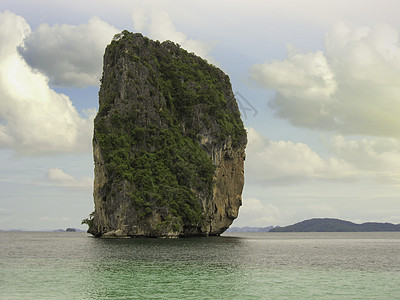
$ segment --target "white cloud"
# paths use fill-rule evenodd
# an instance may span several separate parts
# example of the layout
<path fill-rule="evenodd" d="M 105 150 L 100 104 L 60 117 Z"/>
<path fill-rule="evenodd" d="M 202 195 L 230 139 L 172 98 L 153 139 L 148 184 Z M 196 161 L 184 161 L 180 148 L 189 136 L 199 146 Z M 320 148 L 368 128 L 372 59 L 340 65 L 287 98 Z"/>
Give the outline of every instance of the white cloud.
<path fill-rule="evenodd" d="M 80 179 L 78 179 L 71 175 L 58 168 L 53 168 L 47 171 L 46 177 L 50 183 L 51 183 L 58 186 L 69 187 L 92 187 L 93 180 L 89 177 L 85 177 Z"/>
<path fill-rule="evenodd" d="M 300 53 L 289 50 L 287 58 L 283 61 L 267 62 L 261 65 L 253 66 L 250 71 L 251 78 L 263 87 L 276 90 L 276 97 L 270 102 L 270 106 L 276 110 L 277 116 L 287 119 L 294 125 L 325 130 L 335 130 L 343 134 L 356 134 L 377 136 L 400 137 L 400 100 L 400 50 L 398 32 L 388 25 L 380 24 L 372 27 L 348 28 L 342 23 L 337 23 L 326 36 L 326 54 L 319 51 L 311 53 Z"/>
<path fill-rule="evenodd" d="M 134 27 L 136 31 L 144 33 L 153 39 L 163 41 L 169 40 L 179 44 L 186 50 L 211 61 L 214 61 L 209 55 L 209 53 L 213 47 L 213 44 L 200 41 L 188 38 L 184 33 L 177 30 L 174 25 L 168 13 L 163 11 L 135 9 L 133 15 Z"/>
<path fill-rule="evenodd" d="M 3 218 L 12 216 L 14 213 L 15 212 L 9 209 L 6 209 L 0 208 L 0 217 Z"/>
<path fill-rule="evenodd" d="M 61 152 L 85 152 L 91 149 L 92 124 L 93 114 L 83 119 L 79 114 L 68 97 L 57 93 L 49 87 L 48 77 L 31 69 L 17 51 L 17 47 L 22 46 L 24 39 L 31 33 L 30 26 L 23 18 L 7 11 L 0 14 L 0 39 L 2 43 L 0 50 L 0 148 L 10 148 L 22 154 L 37 154 Z"/>
<path fill-rule="evenodd" d="M 51 217 L 46 216 L 38 218 L 39 221 L 42 222 L 54 223 L 55 222 L 66 222 L 70 221 L 70 218 L 66 217 Z"/>
<path fill-rule="evenodd" d="M 270 204 L 266 204 L 262 203 L 259 199 L 252 197 L 243 199 L 243 205 L 240 209 L 239 214 L 239 218 L 235 221 L 234 226 L 245 226 L 264 227 L 273 225 L 277 225 L 278 220 L 282 219 L 282 213 L 277 206 Z"/>
<path fill-rule="evenodd" d="M 23 47 L 19 49 L 21 54 L 25 59 L 29 65 L 39 70 L 47 75 L 50 79 L 51 83 L 57 86 L 72 86 L 76 87 L 95 86 L 99 85 L 102 69 L 102 59 L 106 45 L 110 43 L 114 34 L 121 31 L 96 17 L 92 17 L 87 24 L 76 25 L 58 24 L 51 26 L 47 24 L 42 24 L 25 39 Z"/>
<path fill-rule="evenodd" d="M 285 183 L 315 179 L 340 179 L 354 176 L 355 171 L 351 165 L 341 158 L 331 157 L 328 159 L 324 159 L 305 144 L 301 143 L 294 143 L 290 141 L 272 141 L 262 137 L 254 128 L 248 128 L 248 142 L 246 164 L 246 175 L 251 181 L 264 183 L 268 182 Z"/>
<path fill-rule="evenodd" d="M 338 210 L 334 208 L 335 204 L 336 203 L 322 202 L 318 203 L 313 203 L 306 206 L 305 209 L 309 218 L 319 218 L 324 217 L 324 218 L 328 217 L 335 218 L 339 215 Z"/>
<path fill-rule="evenodd" d="M 248 141 L 246 163 L 246 179 L 253 184 L 291 184 L 314 180 L 367 180 L 372 179 L 375 183 L 386 184 L 400 187 L 400 140 L 392 138 L 351 138 L 340 135 L 336 135 L 324 141 L 326 148 L 332 155 L 328 158 L 323 158 L 306 144 L 287 141 L 272 141 L 262 136 L 254 128 L 248 128 Z"/>
<path fill-rule="evenodd" d="M 266 63 L 253 67 L 253 72 L 259 75 L 257 79 L 271 88 L 276 88 L 286 97 L 291 97 L 298 96 L 302 98 L 307 98 L 311 100 L 316 99 L 320 99 L 320 101 L 329 101 L 330 97 L 334 94 L 337 88 L 333 73 L 329 66 L 325 56 L 321 51 L 306 54 L 298 53 L 292 46 L 288 46 L 288 56 L 287 60 L 283 62 L 279 61 L 275 61 L 271 63 Z"/>
<path fill-rule="evenodd" d="M 326 145 L 334 152 L 336 156 L 347 161 L 351 162 L 353 166 L 357 169 L 360 174 L 365 177 L 371 177 L 379 180 L 379 181 L 400 186 L 400 142 L 398 139 L 388 138 L 381 138 L 369 139 L 365 138 L 359 139 L 354 139 L 346 138 L 340 135 L 337 135 L 328 141 L 326 141 Z"/>

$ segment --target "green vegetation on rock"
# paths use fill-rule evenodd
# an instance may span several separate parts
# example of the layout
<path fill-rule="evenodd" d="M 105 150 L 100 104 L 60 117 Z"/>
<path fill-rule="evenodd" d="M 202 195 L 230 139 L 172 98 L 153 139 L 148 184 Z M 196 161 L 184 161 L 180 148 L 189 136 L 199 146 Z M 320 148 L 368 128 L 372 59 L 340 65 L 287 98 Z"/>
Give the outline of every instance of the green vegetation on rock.
<path fill-rule="evenodd" d="M 234 148 L 243 147 L 246 143 L 246 134 L 237 105 L 234 100 L 228 76 L 199 57 L 189 53 L 172 42 L 154 42 L 138 34 L 133 34 L 125 31 L 113 40 L 106 50 L 101 88 L 99 93 L 100 103 L 98 114 L 95 119 L 94 136 L 94 144 L 101 150 L 103 169 L 109 181 L 100 188 L 105 202 L 120 193 L 129 198 L 138 219 L 145 220 L 154 216 L 154 212 L 160 212 L 163 219 L 158 226 L 160 230 L 169 226 L 178 231 L 184 228 L 200 228 L 205 222 L 204 208 L 201 199 L 211 199 L 213 191 L 213 180 L 216 168 L 210 155 L 211 147 L 220 147 L 229 140 Z M 201 141 L 209 139 L 212 143 Z"/>

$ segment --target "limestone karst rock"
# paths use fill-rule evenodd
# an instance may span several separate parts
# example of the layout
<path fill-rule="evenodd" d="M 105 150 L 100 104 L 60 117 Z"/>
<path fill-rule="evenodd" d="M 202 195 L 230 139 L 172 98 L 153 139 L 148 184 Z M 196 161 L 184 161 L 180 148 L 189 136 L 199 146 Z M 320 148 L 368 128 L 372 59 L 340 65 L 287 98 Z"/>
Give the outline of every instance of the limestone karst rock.
<path fill-rule="evenodd" d="M 247 138 L 228 76 L 196 55 L 189 53 L 173 42 L 167 41 L 162 43 L 125 31 L 115 37 L 105 50 L 103 72 L 99 94 L 99 110 L 94 123 L 93 147 L 95 167 L 94 194 L 95 210 L 89 223 L 89 233 L 99 237 L 171 237 L 201 235 L 218 235 L 226 230 L 237 216 L 242 202 L 241 195 L 244 182 L 244 163 Z"/>

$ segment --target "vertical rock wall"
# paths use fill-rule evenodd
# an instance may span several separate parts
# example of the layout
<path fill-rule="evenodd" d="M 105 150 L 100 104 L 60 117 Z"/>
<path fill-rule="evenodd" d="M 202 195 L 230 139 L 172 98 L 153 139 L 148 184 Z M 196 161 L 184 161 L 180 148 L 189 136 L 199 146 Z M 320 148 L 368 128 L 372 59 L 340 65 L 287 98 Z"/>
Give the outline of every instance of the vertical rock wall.
<path fill-rule="evenodd" d="M 244 170 L 245 148 L 247 141 L 246 134 L 228 77 L 220 70 L 193 54 L 188 53 L 172 42 L 151 41 L 140 34 L 133 34 L 126 31 L 116 36 L 105 52 L 102 82 L 99 94 L 99 111 L 96 117 L 93 144 L 95 167 L 94 196 L 95 209 L 88 232 L 99 237 L 170 237 L 200 235 L 218 235 L 226 230 L 238 215 L 244 181 Z"/>

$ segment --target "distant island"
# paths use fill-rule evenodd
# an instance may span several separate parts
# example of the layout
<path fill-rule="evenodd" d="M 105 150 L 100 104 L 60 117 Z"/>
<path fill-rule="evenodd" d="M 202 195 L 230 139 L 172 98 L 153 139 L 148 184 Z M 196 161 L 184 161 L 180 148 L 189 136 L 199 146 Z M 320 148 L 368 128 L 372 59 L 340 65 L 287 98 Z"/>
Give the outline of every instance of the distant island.
<path fill-rule="evenodd" d="M 250 227 L 246 226 L 244 227 L 232 227 L 228 228 L 225 232 L 229 233 L 244 232 L 268 232 L 275 227 L 271 226 L 265 227 Z"/>
<path fill-rule="evenodd" d="M 270 230 L 270 232 L 378 232 L 387 232 L 400 231 L 400 224 L 370 222 L 358 224 L 348 221 L 338 219 L 330 218 L 315 218 L 307 220 L 291 225 L 283 227 L 276 227 Z"/>
<path fill-rule="evenodd" d="M 85 232 L 87 231 L 75 228 L 67 228 L 66 230 L 62 229 L 53 230 L 53 232 Z"/>

